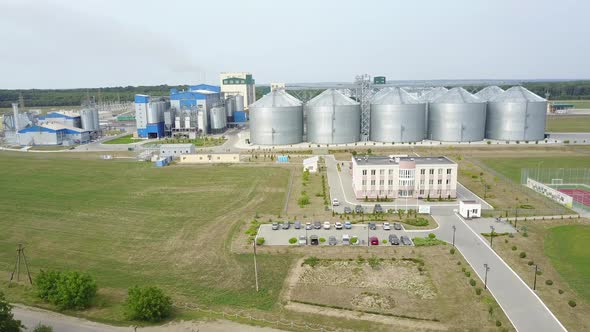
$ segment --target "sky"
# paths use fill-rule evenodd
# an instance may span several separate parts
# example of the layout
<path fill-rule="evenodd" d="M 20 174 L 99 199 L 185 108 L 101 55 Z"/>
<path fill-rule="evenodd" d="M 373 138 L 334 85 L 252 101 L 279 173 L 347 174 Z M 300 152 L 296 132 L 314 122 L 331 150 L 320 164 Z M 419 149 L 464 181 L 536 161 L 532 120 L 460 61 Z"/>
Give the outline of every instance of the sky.
<path fill-rule="evenodd" d="M 89 88 L 113 86 L 206 83 L 219 85 L 219 73 L 226 71 L 250 71 L 258 83 L 351 82 L 357 74 L 383 75 L 392 80 L 483 79 L 590 79 L 589 1 L 573 0 L 411 0 L 297 0 L 293 1 L 259 0 L 162 1 L 158 0 L 0 0 L 0 89 L 49 88 Z"/>

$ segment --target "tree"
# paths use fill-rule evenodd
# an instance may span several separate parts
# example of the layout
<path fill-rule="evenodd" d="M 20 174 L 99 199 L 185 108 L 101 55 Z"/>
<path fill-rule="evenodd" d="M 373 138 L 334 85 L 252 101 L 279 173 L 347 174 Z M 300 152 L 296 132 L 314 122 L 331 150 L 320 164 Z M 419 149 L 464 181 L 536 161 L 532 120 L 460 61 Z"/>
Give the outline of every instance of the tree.
<path fill-rule="evenodd" d="M 0 331 L 7 332 L 20 332 L 21 328 L 24 328 L 20 320 L 15 320 L 13 315 L 11 311 L 12 307 L 5 299 L 4 294 L 0 291 Z"/>
<path fill-rule="evenodd" d="M 126 317 L 131 320 L 137 320 L 153 322 L 157 322 L 169 316 L 172 311 L 172 302 L 171 298 L 165 295 L 162 290 L 156 287 L 140 287 L 136 286 L 128 290 L 128 297 L 125 304 L 126 306 Z"/>
<path fill-rule="evenodd" d="M 95 282 L 92 277 L 88 274 L 75 271 L 62 272 L 50 271 L 41 271 L 35 281 L 37 288 L 37 295 L 41 298 L 55 305 L 61 309 L 84 309 L 88 307 L 96 294 L 97 287 Z"/>

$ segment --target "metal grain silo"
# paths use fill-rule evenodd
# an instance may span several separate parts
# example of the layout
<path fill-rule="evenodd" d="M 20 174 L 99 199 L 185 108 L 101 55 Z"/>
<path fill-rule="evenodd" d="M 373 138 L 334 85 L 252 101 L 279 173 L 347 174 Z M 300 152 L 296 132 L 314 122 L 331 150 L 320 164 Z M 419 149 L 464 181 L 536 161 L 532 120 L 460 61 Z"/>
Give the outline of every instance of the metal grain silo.
<path fill-rule="evenodd" d="M 484 139 L 486 116 L 486 103 L 462 88 L 454 88 L 430 102 L 428 117 L 429 129 L 428 138 L 432 140 L 454 142 L 467 142 L 480 141 Z"/>
<path fill-rule="evenodd" d="M 95 131 L 94 117 L 91 109 L 81 109 L 80 114 L 82 129 L 90 131 Z"/>
<path fill-rule="evenodd" d="M 235 107 L 234 111 L 237 112 L 244 112 L 244 96 L 240 95 L 236 95 L 235 98 Z"/>
<path fill-rule="evenodd" d="M 260 99 L 249 106 L 250 120 L 250 139 L 252 144 L 265 145 L 274 145 L 295 144 L 303 141 L 303 109 L 301 101 L 282 90 L 276 90 L 267 94 Z"/>
<path fill-rule="evenodd" d="M 543 140 L 545 136 L 547 101 L 543 98 L 533 93 L 521 86 L 515 86 L 496 96 L 490 99 L 488 103 L 486 130 L 486 137 L 490 139 L 503 140 L 509 141 L 514 140 L 521 140 L 528 141 Z"/>
<path fill-rule="evenodd" d="M 235 101 L 235 97 L 233 96 L 228 96 L 225 101 L 225 107 L 226 115 L 228 118 L 232 118 L 235 111 L 235 106 L 236 108 Z"/>
<path fill-rule="evenodd" d="M 444 87 L 435 87 L 426 92 L 421 95 L 420 95 L 418 99 L 426 103 L 426 112 L 425 125 L 426 131 L 428 134 L 429 130 L 429 125 L 428 121 L 429 115 L 429 111 L 430 103 L 434 101 L 437 98 L 449 91 Z"/>
<path fill-rule="evenodd" d="M 150 103 L 149 105 L 148 103 L 147 114 L 147 123 L 150 124 L 161 122 L 159 120 L 159 116 L 158 103 Z"/>
<path fill-rule="evenodd" d="M 361 117 L 360 104 L 337 91 L 329 88 L 306 103 L 305 107 L 307 116 L 307 140 L 312 143 L 323 144 L 341 144 L 358 142 L 360 139 L 360 125 Z"/>
<path fill-rule="evenodd" d="M 489 86 L 484 88 L 476 93 L 475 92 L 475 96 L 486 102 L 497 95 L 498 95 L 504 92 L 504 90 L 496 86 Z"/>
<path fill-rule="evenodd" d="M 95 132 L 100 130 L 100 122 L 99 113 L 98 109 L 92 109 L 91 114 L 92 112 L 93 118 L 93 122 Z"/>
<path fill-rule="evenodd" d="M 370 109 L 370 140 L 380 142 L 414 142 L 423 140 L 426 136 L 426 103 L 415 98 L 401 88 L 396 87 L 386 89 L 385 93 L 381 93 L 372 99 Z"/>
<path fill-rule="evenodd" d="M 222 132 L 226 129 L 227 125 L 227 120 L 225 108 L 221 106 L 216 106 L 211 108 L 209 112 L 210 116 L 210 125 L 212 133 L 217 133 Z"/>

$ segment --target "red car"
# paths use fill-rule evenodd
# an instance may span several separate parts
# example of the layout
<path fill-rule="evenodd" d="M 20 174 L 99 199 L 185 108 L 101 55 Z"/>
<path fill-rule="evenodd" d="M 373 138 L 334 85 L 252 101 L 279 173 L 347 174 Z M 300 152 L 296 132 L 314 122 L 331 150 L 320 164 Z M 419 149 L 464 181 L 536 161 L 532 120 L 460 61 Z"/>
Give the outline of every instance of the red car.
<path fill-rule="evenodd" d="M 373 236 L 369 239 L 371 245 L 379 245 L 379 239 L 377 237 Z"/>

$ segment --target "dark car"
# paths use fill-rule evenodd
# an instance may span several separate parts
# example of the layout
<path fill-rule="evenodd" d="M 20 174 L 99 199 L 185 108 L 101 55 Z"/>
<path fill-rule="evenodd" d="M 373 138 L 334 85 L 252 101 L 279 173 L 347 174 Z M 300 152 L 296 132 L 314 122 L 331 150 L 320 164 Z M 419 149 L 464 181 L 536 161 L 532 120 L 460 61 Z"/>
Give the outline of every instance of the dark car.
<path fill-rule="evenodd" d="M 397 235 L 393 234 L 390 234 L 389 237 L 389 241 L 391 245 L 399 245 L 399 243 L 400 243 L 398 238 Z"/>
<path fill-rule="evenodd" d="M 412 245 L 412 243 L 410 239 L 408 238 L 410 237 L 405 236 L 401 236 L 401 242 L 405 245 Z"/>
<path fill-rule="evenodd" d="M 383 213 L 383 209 L 381 205 L 380 204 L 376 204 L 375 203 L 373 212 L 376 213 Z"/>
<path fill-rule="evenodd" d="M 369 222 L 368 226 L 369 228 L 369 230 L 375 230 L 377 229 L 376 224 L 375 222 Z"/>
<path fill-rule="evenodd" d="M 320 221 L 315 221 L 313 224 L 314 229 L 321 229 L 322 227 L 322 225 Z"/>
<path fill-rule="evenodd" d="M 353 212 L 352 211 L 350 207 L 344 207 L 344 210 L 343 210 L 345 214 L 349 214 Z"/>
<path fill-rule="evenodd" d="M 289 229 L 290 227 L 290 223 L 288 221 L 284 221 L 286 222 L 283 222 L 282 227 L 282 229 Z"/>
<path fill-rule="evenodd" d="M 402 227 L 400 223 L 394 222 L 393 224 L 393 228 L 396 230 L 402 230 Z"/>
<path fill-rule="evenodd" d="M 319 245 L 319 239 L 317 235 L 312 235 L 308 238 L 310 239 L 310 244 L 313 245 Z"/>
<path fill-rule="evenodd" d="M 330 236 L 328 240 L 328 244 L 331 245 L 336 245 L 337 243 L 336 237 L 334 236 Z"/>
<path fill-rule="evenodd" d="M 363 207 L 360 205 L 356 205 L 354 210 L 356 214 L 357 213 L 363 213 Z"/>
<path fill-rule="evenodd" d="M 295 221 L 294 224 L 293 223 L 295 229 L 300 229 L 301 227 L 301 222 L 299 221 Z"/>
<path fill-rule="evenodd" d="M 377 237 L 373 236 L 374 237 L 370 237 L 369 241 L 371 245 L 379 245 L 379 239 Z"/>

